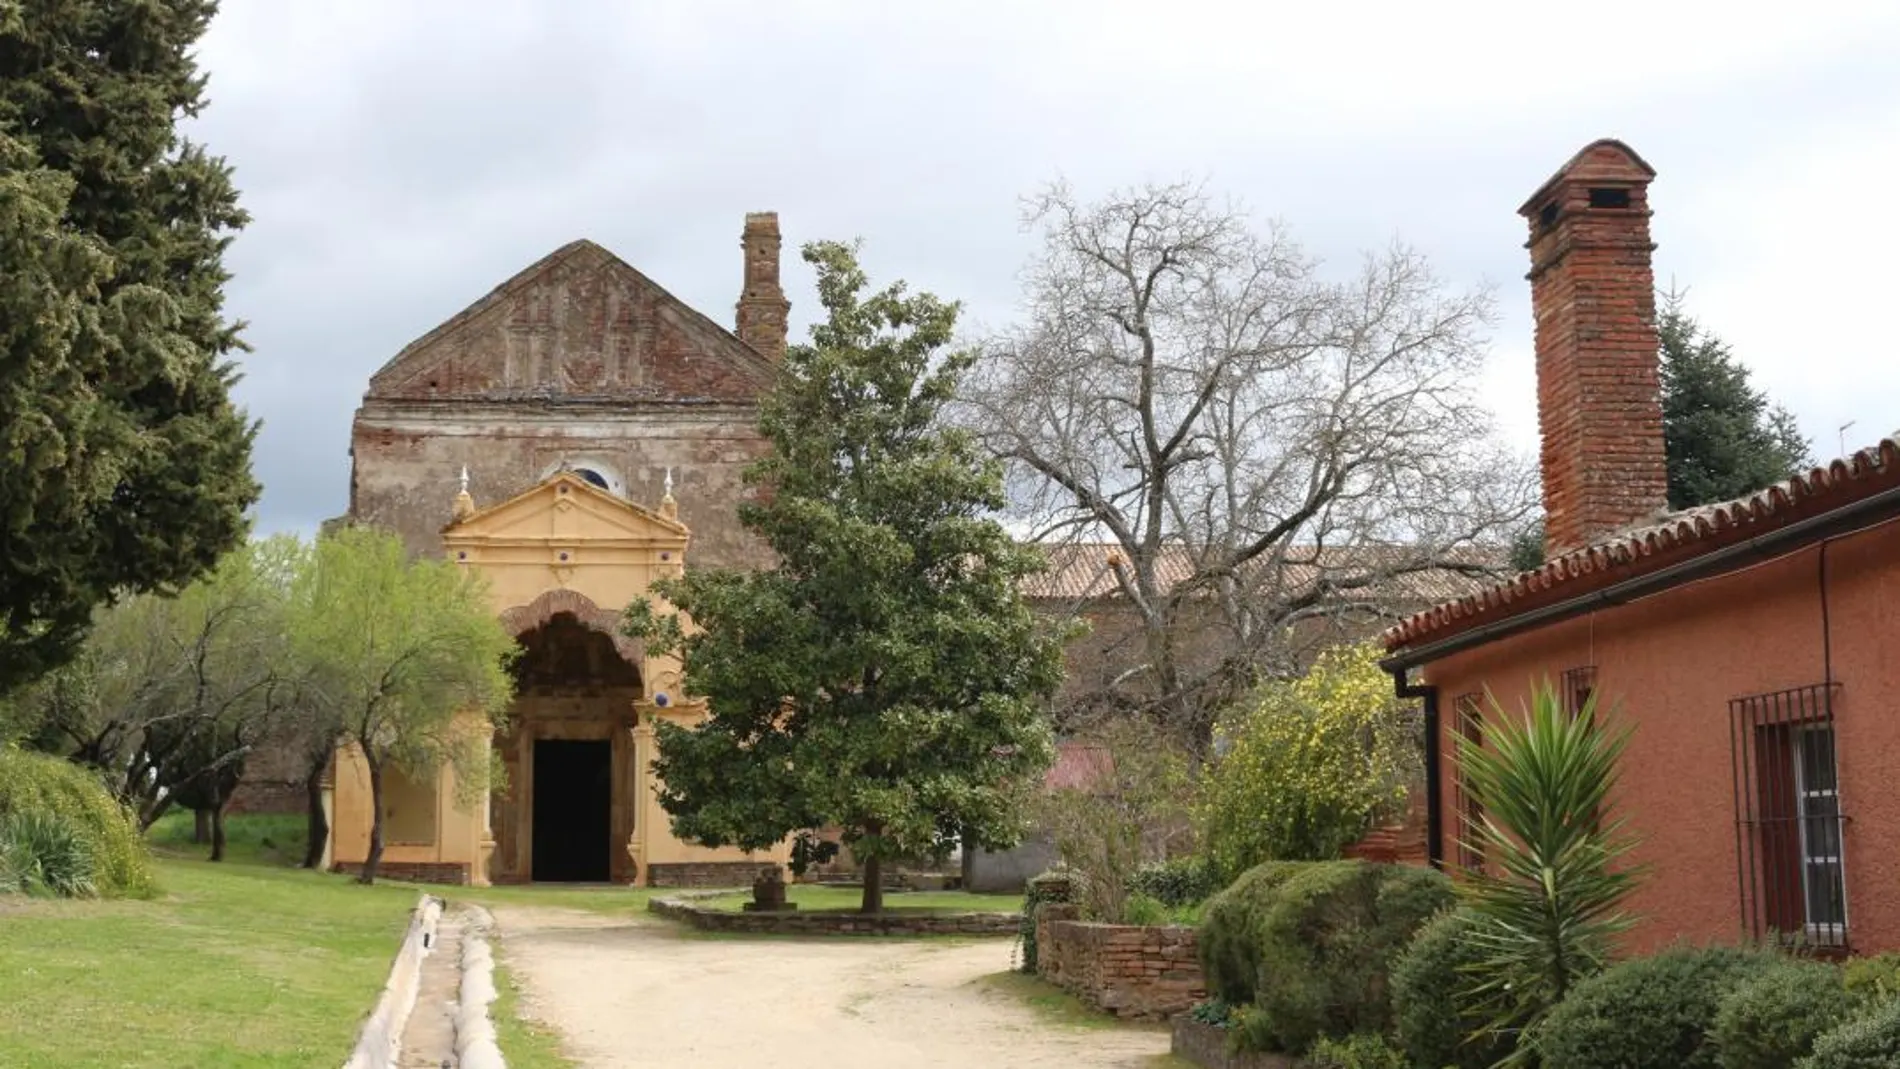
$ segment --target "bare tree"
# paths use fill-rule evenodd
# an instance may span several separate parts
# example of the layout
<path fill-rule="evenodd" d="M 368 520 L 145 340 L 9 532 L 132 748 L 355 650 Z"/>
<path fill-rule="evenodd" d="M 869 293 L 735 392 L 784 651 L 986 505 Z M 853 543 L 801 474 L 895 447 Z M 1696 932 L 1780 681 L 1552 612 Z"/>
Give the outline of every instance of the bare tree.
<path fill-rule="evenodd" d="M 1332 280 L 1276 224 L 1258 232 L 1240 210 L 1186 184 L 1144 186 L 1083 205 L 1061 184 L 1028 201 L 1025 222 L 1042 228 L 1043 248 L 1025 273 L 1025 322 L 991 339 L 964 387 L 964 413 L 994 453 L 1010 464 L 1014 501 L 1040 540 L 1109 543 L 1091 565 L 1069 551 L 1064 567 L 1092 566 L 1136 623 L 1140 659 L 1115 681 L 1117 703 L 1154 712 L 1205 746 L 1216 709 L 1262 673 L 1292 669 L 1288 636 L 1343 617 L 1389 614 L 1396 603 L 1430 598 L 1446 576 L 1489 574 L 1535 500 L 1532 473 L 1498 446 L 1473 390 L 1490 313 L 1488 294 L 1448 291 L 1419 254 L 1399 244 L 1366 257 L 1351 278 Z"/>

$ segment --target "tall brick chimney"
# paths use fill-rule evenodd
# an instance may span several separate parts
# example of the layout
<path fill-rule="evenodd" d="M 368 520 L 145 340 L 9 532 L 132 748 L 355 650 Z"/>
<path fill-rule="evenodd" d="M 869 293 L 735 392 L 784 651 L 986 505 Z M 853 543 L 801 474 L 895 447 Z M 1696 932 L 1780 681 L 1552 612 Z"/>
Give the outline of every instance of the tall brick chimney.
<path fill-rule="evenodd" d="M 761 355 L 776 362 L 783 359 L 787 345 L 789 304 L 780 285 L 780 253 L 781 241 L 777 212 L 756 212 L 746 214 L 742 242 L 744 261 L 744 279 L 742 293 L 736 308 L 736 334 Z"/>
<path fill-rule="evenodd" d="M 1548 555 L 1553 556 L 1597 542 L 1616 530 L 1648 518 L 1666 507 L 1667 489 L 1659 376 L 1659 355 L 1647 189 L 1656 172 L 1625 144 L 1606 138 L 1583 148 L 1519 209 L 1528 222 L 1537 368 L 1542 477 Z"/>

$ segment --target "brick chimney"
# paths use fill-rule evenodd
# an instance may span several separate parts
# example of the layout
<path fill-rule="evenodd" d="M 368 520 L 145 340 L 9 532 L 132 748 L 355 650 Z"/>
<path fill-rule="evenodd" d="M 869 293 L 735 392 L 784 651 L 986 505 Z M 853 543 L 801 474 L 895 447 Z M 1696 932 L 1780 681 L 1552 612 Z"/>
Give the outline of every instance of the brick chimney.
<path fill-rule="evenodd" d="M 787 343 L 789 303 L 780 286 L 780 253 L 781 241 L 777 212 L 756 212 L 746 214 L 742 242 L 744 261 L 744 282 L 736 313 L 736 334 L 761 355 L 776 362 L 783 359 Z"/>
<path fill-rule="evenodd" d="M 1528 222 L 1537 368 L 1542 477 L 1548 555 L 1553 556 L 1595 543 L 1617 530 L 1649 518 L 1666 507 L 1667 488 L 1659 376 L 1659 356 L 1647 188 L 1656 172 L 1625 144 L 1602 139 L 1582 149 L 1519 209 Z"/>

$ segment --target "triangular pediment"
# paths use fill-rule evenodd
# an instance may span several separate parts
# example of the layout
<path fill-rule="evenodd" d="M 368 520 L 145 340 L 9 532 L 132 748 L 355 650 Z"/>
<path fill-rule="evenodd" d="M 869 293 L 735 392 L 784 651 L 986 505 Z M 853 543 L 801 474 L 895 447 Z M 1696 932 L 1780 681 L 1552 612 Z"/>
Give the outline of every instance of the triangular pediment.
<path fill-rule="evenodd" d="M 691 533 L 682 523 L 600 489 L 574 472 L 559 472 L 520 495 L 451 523 L 443 531 L 444 545 L 452 550 L 459 544 L 483 542 L 586 544 L 591 543 L 633 543 L 684 548 Z"/>
<path fill-rule="evenodd" d="M 591 241 L 579 240 L 562 247 L 514 276 L 469 307 L 404 348 L 372 378 L 366 399 L 399 401 L 568 400 L 611 402 L 752 402 L 770 384 L 776 368 L 727 329 L 693 309 L 621 259 Z"/>

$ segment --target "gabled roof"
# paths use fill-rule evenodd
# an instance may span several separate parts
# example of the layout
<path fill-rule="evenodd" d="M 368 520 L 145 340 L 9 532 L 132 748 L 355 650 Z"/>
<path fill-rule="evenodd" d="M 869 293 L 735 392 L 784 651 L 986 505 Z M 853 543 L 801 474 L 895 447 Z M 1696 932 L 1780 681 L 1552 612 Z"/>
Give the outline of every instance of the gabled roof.
<path fill-rule="evenodd" d="M 405 346 L 371 377 L 366 399 L 415 396 L 436 391 L 434 369 L 460 362 L 468 367 L 450 368 L 441 377 L 444 396 L 498 393 L 494 380 L 500 377 L 501 346 L 478 344 L 522 318 L 527 332 L 540 333 L 551 329 L 547 307 L 533 308 L 532 299 L 547 285 L 562 279 L 607 280 L 628 293 L 638 295 L 649 316 L 688 342 L 699 358 L 721 365 L 715 378 L 728 379 L 754 393 L 771 383 L 777 367 L 722 325 L 692 308 L 647 276 L 595 242 L 583 238 L 564 245 L 520 271 L 453 316 Z M 527 394 L 570 392 L 557 383 L 530 382 L 511 385 L 505 390 Z M 616 359 L 619 353 L 575 353 L 578 359 L 597 361 Z M 571 319 L 608 318 L 603 307 Z M 647 324 L 630 324 L 636 332 Z M 427 380 L 427 392 L 418 385 Z"/>
<path fill-rule="evenodd" d="M 1745 497 L 1673 513 L 1546 562 L 1542 567 L 1445 602 L 1410 617 L 1381 635 L 1387 649 L 1397 650 L 1431 640 L 1438 640 L 1699 557 L 1801 521 L 1825 514 L 1900 485 L 1900 433 L 1870 447 Z"/>
<path fill-rule="evenodd" d="M 581 535 L 596 540 L 615 537 L 683 544 L 691 535 L 686 525 L 603 490 L 572 471 L 560 471 L 521 494 L 473 513 L 442 528 L 445 542 L 452 546 L 458 539 L 482 538 L 508 540 L 564 542 Z"/>

